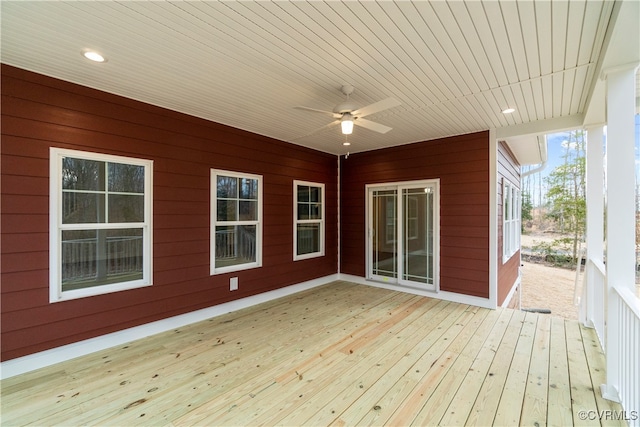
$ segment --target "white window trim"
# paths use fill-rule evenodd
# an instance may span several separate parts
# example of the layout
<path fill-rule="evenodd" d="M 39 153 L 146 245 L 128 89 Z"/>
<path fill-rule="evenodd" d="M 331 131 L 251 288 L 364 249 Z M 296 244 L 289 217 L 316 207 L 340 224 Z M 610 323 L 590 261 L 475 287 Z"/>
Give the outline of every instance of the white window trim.
<path fill-rule="evenodd" d="M 503 177 L 503 204 L 502 208 L 503 244 L 503 255 L 502 259 L 504 265 L 520 248 L 521 212 L 521 192 L 516 186 L 507 179 Z M 506 219 L 505 208 L 507 200 L 509 200 L 510 216 L 509 220 Z"/>
<path fill-rule="evenodd" d="M 211 169 L 210 190 L 210 275 L 222 274 L 232 272 L 261 267 L 262 265 L 262 244 L 263 238 L 262 233 L 263 225 L 263 219 L 262 215 L 263 209 L 263 176 L 254 174 L 215 169 Z M 217 176 L 219 175 L 240 178 L 256 179 L 258 183 L 258 193 L 257 220 L 249 221 L 224 221 L 219 223 L 217 220 Z M 222 224 L 230 226 L 239 225 L 256 225 L 256 261 L 248 263 L 234 265 L 216 268 L 215 263 L 216 255 L 215 251 L 216 231 L 216 225 L 222 225 Z"/>
<path fill-rule="evenodd" d="M 152 229 L 153 185 L 153 161 L 142 159 L 50 147 L 50 166 L 49 243 L 50 299 L 51 303 L 104 294 L 143 287 L 152 285 L 153 257 Z M 62 291 L 61 265 L 62 261 L 62 231 L 67 230 L 91 228 L 108 229 L 115 229 L 122 228 L 122 224 L 62 224 L 62 180 L 60 179 L 62 171 L 62 161 L 65 157 L 144 166 L 145 170 L 144 181 L 144 223 L 126 223 L 127 227 L 143 229 L 143 279 L 103 285 L 68 291 Z"/>
<path fill-rule="evenodd" d="M 325 184 L 298 180 L 294 180 L 293 185 L 293 238 L 293 257 L 294 261 L 324 256 L 325 254 Z M 297 214 L 298 194 L 297 189 L 298 185 L 314 187 L 320 188 L 321 192 L 321 219 L 298 220 Z M 297 225 L 305 223 L 320 224 L 320 231 L 319 235 L 320 239 L 320 251 L 309 253 L 301 255 L 297 255 Z"/>

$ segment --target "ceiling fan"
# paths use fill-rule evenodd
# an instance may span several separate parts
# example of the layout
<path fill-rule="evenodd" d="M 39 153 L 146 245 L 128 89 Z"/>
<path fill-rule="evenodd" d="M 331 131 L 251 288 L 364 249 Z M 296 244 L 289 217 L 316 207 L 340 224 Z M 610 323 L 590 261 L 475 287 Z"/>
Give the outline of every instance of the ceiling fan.
<path fill-rule="evenodd" d="M 331 116 L 336 120 L 311 133 L 317 132 L 328 127 L 340 124 L 341 128 L 343 134 L 347 135 L 351 134 L 355 125 L 384 134 L 391 130 L 392 128 L 363 118 L 363 117 L 391 108 L 401 105 L 400 102 L 393 98 L 387 98 L 361 108 L 356 108 L 356 105 L 350 101 L 349 97 L 353 92 L 355 88 L 351 85 L 343 85 L 340 90 L 346 97 L 345 101 L 335 106 L 333 111 L 327 111 L 301 106 L 295 108 L 307 111 L 323 113 Z"/>

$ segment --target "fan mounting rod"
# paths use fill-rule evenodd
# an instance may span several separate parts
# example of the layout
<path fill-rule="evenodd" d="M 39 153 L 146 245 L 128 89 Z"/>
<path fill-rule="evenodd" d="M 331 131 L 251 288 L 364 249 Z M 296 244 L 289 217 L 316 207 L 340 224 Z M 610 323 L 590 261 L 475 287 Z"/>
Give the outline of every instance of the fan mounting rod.
<path fill-rule="evenodd" d="M 352 85 L 348 84 L 344 84 L 341 88 L 341 92 L 348 97 L 349 97 L 349 95 L 353 93 L 354 89 L 354 88 Z"/>

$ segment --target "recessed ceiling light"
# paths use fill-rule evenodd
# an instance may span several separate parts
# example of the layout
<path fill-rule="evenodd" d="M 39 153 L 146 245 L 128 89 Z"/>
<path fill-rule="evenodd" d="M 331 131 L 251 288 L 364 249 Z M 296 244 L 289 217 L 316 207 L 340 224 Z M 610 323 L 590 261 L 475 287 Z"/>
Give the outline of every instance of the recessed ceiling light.
<path fill-rule="evenodd" d="M 509 108 L 502 110 L 502 113 L 505 114 L 510 114 L 514 112 L 515 112 L 515 108 Z"/>
<path fill-rule="evenodd" d="M 344 141 L 343 146 L 350 146 L 351 145 L 350 142 L 345 142 Z"/>
<path fill-rule="evenodd" d="M 104 57 L 100 54 L 94 51 L 90 50 L 82 50 L 82 55 L 86 58 L 92 61 L 102 63 L 107 61 L 105 57 Z"/>

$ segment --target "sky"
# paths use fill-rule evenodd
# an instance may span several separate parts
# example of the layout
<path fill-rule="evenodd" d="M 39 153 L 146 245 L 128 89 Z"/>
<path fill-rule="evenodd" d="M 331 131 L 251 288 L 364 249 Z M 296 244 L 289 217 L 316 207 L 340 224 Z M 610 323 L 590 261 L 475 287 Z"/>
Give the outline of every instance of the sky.
<path fill-rule="evenodd" d="M 562 155 L 564 154 L 564 150 L 562 143 L 568 139 L 569 131 L 547 135 L 548 162 L 546 167 L 541 173 L 542 177 L 548 176 L 555 168 L 563 163 Z M 636 165 L 636 182 L 640 182 L 640 115 L 635 115 L 635 143 Z M 536 176 L 535 183 L 534 199 L 533 201 L 535 206 L 539 204 L 538 196 L 540 192 L 538 188 L 538 179 Z M 543 194 L 545 189 L 543 184 Z M 524 191 L 526 188 L 522 187 Z"/>

